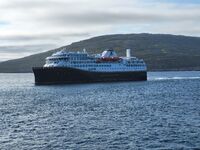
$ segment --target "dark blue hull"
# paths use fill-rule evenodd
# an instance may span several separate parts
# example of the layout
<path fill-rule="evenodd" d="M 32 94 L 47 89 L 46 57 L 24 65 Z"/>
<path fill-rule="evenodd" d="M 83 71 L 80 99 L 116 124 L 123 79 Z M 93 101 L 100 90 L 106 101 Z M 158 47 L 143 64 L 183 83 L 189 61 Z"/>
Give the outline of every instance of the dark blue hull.
<path fill-rule="evenodd" d="M 85 71 L 77 69 L 72 68 L 60 67 L 35 67 L 31 69 L 34 71 L 35 80 L 35 84 L 39 85 L 48 84 L 55 84 L 74 83 L 82 83 L 101 82 L 108 82 L 127 81 L 143 81 L 147 80 L 147 73 L 146 71 L 142 71 L 122 72 L 97 72 Z"/>

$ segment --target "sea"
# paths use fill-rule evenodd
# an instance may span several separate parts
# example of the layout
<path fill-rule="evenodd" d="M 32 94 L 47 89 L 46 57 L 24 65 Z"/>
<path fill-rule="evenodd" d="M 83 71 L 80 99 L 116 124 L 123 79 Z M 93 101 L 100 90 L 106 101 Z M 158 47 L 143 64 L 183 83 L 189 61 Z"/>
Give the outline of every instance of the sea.
<path fill-rule="evenodd" d="M 148 80 L 139 82 L 129 82 L 80 84 L 41 86 L 34 85 L 34 77 L 32 73 L 4 74 L 0 74 L 0 149 L 3 150 L 58 150 L 65 149 L 80 150 L 111 150 L 119 149 L 124 150 L 128 149 L 135 150 L 151 149 L 155 150 L 178 149 L 200 150 L 200 71 L 181 72 L 148 72 Z"/>

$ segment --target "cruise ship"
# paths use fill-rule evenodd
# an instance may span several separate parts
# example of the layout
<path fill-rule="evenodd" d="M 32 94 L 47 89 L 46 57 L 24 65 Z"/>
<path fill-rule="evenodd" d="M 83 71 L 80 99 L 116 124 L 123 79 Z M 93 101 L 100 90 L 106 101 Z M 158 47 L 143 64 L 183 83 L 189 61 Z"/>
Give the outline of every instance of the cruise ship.
<path fill-rule="evenodd" d="M 129 49 L 126 50 L 126 57 L 119 57 L 113 49 L 108 49 L 102 52 L 102 54 L 97 54 L 89 55 L 84 48 L 83 51 L 71 52 L 65 49 L 57 52 L 46 58 L 46 64 L 42 67 L 34 67 L 32 68 L 35 78 L 35 85 L 50 84 L 76 83 L 106 82 L 129 81 L 143 81 L 147 80 L 147 68 L 145 62 L 141 59 L 135 57 L 131 57 L 131 50 Z"/>

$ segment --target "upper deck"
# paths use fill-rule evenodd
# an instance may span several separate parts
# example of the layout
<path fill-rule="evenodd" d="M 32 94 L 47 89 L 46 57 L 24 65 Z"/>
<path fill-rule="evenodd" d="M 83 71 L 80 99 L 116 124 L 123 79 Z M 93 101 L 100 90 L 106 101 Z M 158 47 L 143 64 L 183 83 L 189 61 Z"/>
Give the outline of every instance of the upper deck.
<path fill-rule="evenodd" d="M 101 54 L 89 55 L 85 50 L 82 52 L 69 52 L 65 51 L 60 51 L 55 53 L 51 56 L 46 58 L 46 63 L 43 67 L 70 67 L 84 70 L 95 71 L 108 71 L 106 72 L 113 71 L 130 71 L 147 70 L 146 65 L 144 61 L 135 57 L 131 57 L 130 54 L 130 49 L 127 53 L 127 57 L 118 57 L 115 51 L 113 50 L 106 50 Z"/>

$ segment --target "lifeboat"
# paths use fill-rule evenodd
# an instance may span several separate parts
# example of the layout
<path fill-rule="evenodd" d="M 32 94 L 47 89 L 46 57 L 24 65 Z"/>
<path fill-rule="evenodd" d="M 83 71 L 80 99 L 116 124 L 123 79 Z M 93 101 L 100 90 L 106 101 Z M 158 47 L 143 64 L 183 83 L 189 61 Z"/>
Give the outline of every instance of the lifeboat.
<path fill-rule="evenodd" d="M 98 59 L 97 58 L 97 62 L 100 62 L 98 63 L 103 62 L 115 62 L 120 60 L 122 58 L 116 57 L 102 57 Z"/>

